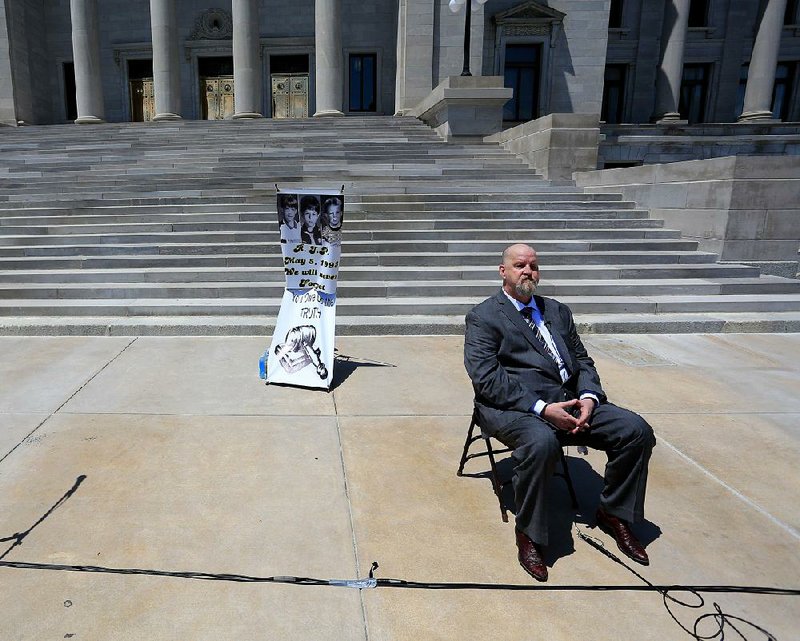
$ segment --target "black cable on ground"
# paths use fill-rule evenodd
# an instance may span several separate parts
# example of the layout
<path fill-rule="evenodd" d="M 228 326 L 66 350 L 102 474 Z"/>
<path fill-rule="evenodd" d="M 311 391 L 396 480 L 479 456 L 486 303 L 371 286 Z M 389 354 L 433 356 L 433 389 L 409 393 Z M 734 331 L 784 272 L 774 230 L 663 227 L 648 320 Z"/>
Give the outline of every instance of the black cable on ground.
<path fill-rule="evenodd" d="M 55 564 L 14 561 L 0 561 L 0 568 L 6 568 L 110 574 L 157 576 L 186 579 L 256 583 L 282 583 L 286 584 L 353 587 L 361 589 L 376 588 L 393 588 L 443 590 L 539 591 L 552 591 L 654 592 L 673 591 L 712 593 L 732 593 L 780 596 L 800 596 L 800 589 L 793 589 L 763 586 L 713 585 L 657 585 L 648 583 L 644 585 L 579 585 L 512 584 L 469 582 L 423 582 L 392 578 L 346 579 L 327 579 L 293 576 L 262 576 L 222 573 L 210 573 L 195 571 L 173 571 L 137 568 L 117 568 L 100 566 Z"/>
<path fill-rule="evenodd" d="M 39 525 L 46 519 L 59 507 L 71 497 L 75 493 L 86 478 L 86 475 L 80 475 L 76 480 L 72 487 L 39 519 L 33 525 L 23 532 L 14 534 L 11 536 L 0 539 L 0 542 L 15 541 L 0 557 L 0 560 L 4 559 L 14 548 L 22 544 L 23 540 Z"/>
<path fill-rule="evenodd" d="M 422 582 L 393 578 L 374 578 L 374 572 L 379 567 L 377 562 L 373 562 L 367 579 L 322 579 L 310 577 L 286 576 L 263 577 L 250 575 L 188 571 L 172 571 L 136 568 L 115 568 L 99 566 L 52 564 L 3 560 L 12 550 L 21 545 L 28 535 L 76 492 L 86 477 L 81 474 L 72 486 L 47 512 L 25 531 L 1 538 L 0 542 L 14 541 L 0 557 L 0 568 L 109 574 L 154 576 L 194 580 L 254 583 L 272 583 L 292 585 L 345 587 L 361 589 L 387 588 L 437 590 L 544 591 L 555 592 L 575 591 L 628 592 L 657 592 L 662 595 L 664 606 L 675 623 L 696 641 L 725 640 L 726 630 L 733 630 L 741 641 L 751 641 L 744 632 L 757 633 L 759 637 L 752 637 L 752 641 L 777 641 L 776 637 L 765 629 L 743 618 L 724 612 L 717 602 L 712 602 L 713 612 L 704 613 L 696 618 L 691 628 L 680 622 L 671 608 L 678 606 L 698 610 L 706 606 L 702 594 L 741 594 L 779 596 L 800 596 L 800 589 L 782 588 L 766 586 L 712 585 L 655 585 L 605 547 L 602 541 L 586 533 L 575 523 L 575 530 L 578 537 L 605 556 L 634 574 L 642 583 L 637 585 L 573 585 L 505 584 L 469 582 Z M 673 596 L 677 593 L 691 595 L 693 602 Z M 701 627 L 708 627 L 710 631 L 707 635 L 701 632 Z"/>

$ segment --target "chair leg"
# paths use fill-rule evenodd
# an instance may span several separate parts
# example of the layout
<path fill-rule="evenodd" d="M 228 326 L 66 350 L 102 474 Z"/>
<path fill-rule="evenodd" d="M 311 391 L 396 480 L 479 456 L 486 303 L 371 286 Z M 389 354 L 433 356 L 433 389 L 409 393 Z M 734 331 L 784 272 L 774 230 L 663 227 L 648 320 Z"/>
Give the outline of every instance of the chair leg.
<path fill-rule="evenodd" d="M 473 415 L 464 446 L 462 455 L 457 473 L 460 478 L 463 474 L 464 467 L 468 457 L 468 451 L 470 446 L 473 441 L 473 432 L 477 423 L 475 413 L 473 411 Z"/>
<path fill-rule="evenodd" d="M 490 437 L 484 435 L 484 441 L 486 445 L 488 457 L 490 461 L 491 477 L 493 488 L 499 503 L 503 522 L 508 523 L 508 518 L 507 511 L 502 496 L 502 486 L 500 483 L 493 451 L 490 441 Z"/>
<path fill-rule="evenodd" d="M 566 483 L 571 499 L 573 509 L 577 510 L 579 506 L 567 463 L 563 448 L 561 448 L 560 455 L 562 470 L 562 475 Z"/>

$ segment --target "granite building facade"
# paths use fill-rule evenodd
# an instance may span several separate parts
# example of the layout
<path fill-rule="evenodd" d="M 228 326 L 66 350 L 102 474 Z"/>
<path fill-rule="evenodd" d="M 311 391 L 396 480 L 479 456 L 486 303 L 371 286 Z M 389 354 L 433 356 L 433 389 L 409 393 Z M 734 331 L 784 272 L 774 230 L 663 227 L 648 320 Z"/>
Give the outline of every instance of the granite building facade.
<path fill-rule="evenodd" d="M 315 115 L 407 113 L 446 77 L 461 73 L 464 39 L 464 12 L 452 14 L 446 0 L 295 0 L 292 4 L 278 0 L 0 0 L 0 121 L 5 124 L 39 124 L 184 118 L 311 117 Z M 502 76 L 515 95 L 504 108 L 504 123 L 509 126 L 552 113 L 600 114 L 606 123 L 726 123 L 767 120 L 794 121 L 800 116 L 796 85 L 800 66 L 800 29 L 797 0 L 490 0 L 472 14 L 470 65 L 474 74 Z"/>

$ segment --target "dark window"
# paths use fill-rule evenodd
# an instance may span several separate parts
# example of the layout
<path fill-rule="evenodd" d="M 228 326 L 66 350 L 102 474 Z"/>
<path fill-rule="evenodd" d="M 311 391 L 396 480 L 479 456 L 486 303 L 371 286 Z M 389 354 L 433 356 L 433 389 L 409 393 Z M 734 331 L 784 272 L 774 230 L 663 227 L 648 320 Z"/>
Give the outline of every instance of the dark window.
<path fill-rule="evenodd" d="M 152 60 L 148 59 L 144 60 L 128 60 L 128 75 L 130 80 L 135 80 L 147 78 L 152 80 L 153 76 L 153 69 Z"/>
<path fill-rule="evenodd" d="M 626 74 L 627 69 L 625 64 L 610 64 L 605 67 L 603 95 L 601 115 L 601 119 L 607 123 L 622 123 L 625 94 Z"/>
<path fill-rule="evenodd" d="M 784 20 L 784 25 L 792 25 L 797 24 L 798 15 L 798 0 L 788 0 L 787 2 Z"/>
<path fill-rule="evenodd" d="M 508 44 L 505 49 L 504 85 L 513 89 L 513 97 L 504 107 L 504 120 L 518 122 L 531 120 L 538 117 L 539 87 L 541 51 L 541 45 L 535 44 Z"/>
<path fill-rule="evenodd" d="M 233 76 L 233 57 L 204 57 L 198 59 L 198 73 L 201 78 L 212 78 L 228 76 Z"/>
<path fill-rule="evenodd" d="M 284 74 L 309 73 L 309 57 L 306 53 L 299 55 L 274 55 L 270 56 L 270 72 L 274 74 Z"/>
<path fill-rule="evenodd" d="M 66 121 L 73 121 L 77 119 L 76 85 L 75 82 L 74 63 L 70 62 L 63 63 L 65 102 Z"/>
<path fill-rule="evenodd" d="M 609 28 L 621 28 L 623 25 L 622 14 L 623 16 L 623 0 L 611 0 L 609 19 Z"/>
<path fill-rule="evenodd" d="M 710 64 L 685 64 L 683 71 L 683 77 L 681 86 L 679 110 L 682 118 L 686 119 L 690 124 L 701 123 L 705 121 L 705 115 L 710 69 Z"/>
<path fill-rule="evenodd" d="M 786 121 L 790 119 L 791 102 L 794 89 L 798 62 L 779 62 L 776 69 L 776 75 L 773 90 L 771 110 L 774 118 Z M 737 96 L 736 115 L 741 114 L 744 109 L 744 103 L 749 67 L 748 63 L 741 67 L 739 84 Z"/>
<path fill-rule="evenodd" d="M 708 26 L 708 16 L 709 0 L 691 0 L 690 5 L 688 25 L 690 27 L 704 27 Z"/>
<path fill-rule="evenodd" d="M 605 162 L 603 165 L 603 169 L 626 168 L 640 166 L 642 165 L 642 161 L 613 161 L 609 162 Z"/>
<path fill-rule="evenodd" d="M 792 62 L 779 62 L 777 67 L 772 99 L 772 109 L 773 117 L 786 122 L 789 118 L 790 105 L 794 84 L 794 80 L 796 68 L 796 63 Z"/>
<path fill-rule="evenodd" d="M 375 112 L 377 108 L 376 98 L 377 72 L 377 54 L 350 54 L 349 59 L 349 111 L 354 112 Z"/>

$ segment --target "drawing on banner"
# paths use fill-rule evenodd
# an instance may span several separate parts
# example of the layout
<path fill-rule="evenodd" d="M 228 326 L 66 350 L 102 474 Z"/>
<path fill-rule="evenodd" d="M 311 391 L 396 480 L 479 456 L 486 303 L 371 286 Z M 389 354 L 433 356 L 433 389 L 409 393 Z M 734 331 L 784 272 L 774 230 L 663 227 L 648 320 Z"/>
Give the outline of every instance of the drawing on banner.
<path fill-rule="evenodd" d="M 311 387 L 329 387 L 332 379 L 337 283 L 342 241 L 342 229 L 345 212 L 345 201 L 342 192 L 333 193 L 320 190 L 299 190 L 290 192 L 278 192 L 276 201 L 285 281 L 286 285 L 271 344 L 260 363 L 260 375 L 270 383 L 280 383 Z"/>
<path fill-rule="evenodd" d="M 291 328 L 287 334 L 284 343 L 276 347 L 276 356 L 284 370 L 290 374 L 293 374 L 307 366 L 313 364 L 319 377 L 323 380 L 327 378 L 327 369 L 321 358 L 321 350 L 315 346 L 317 333 L 315 326 L 307 325 Z"/>

